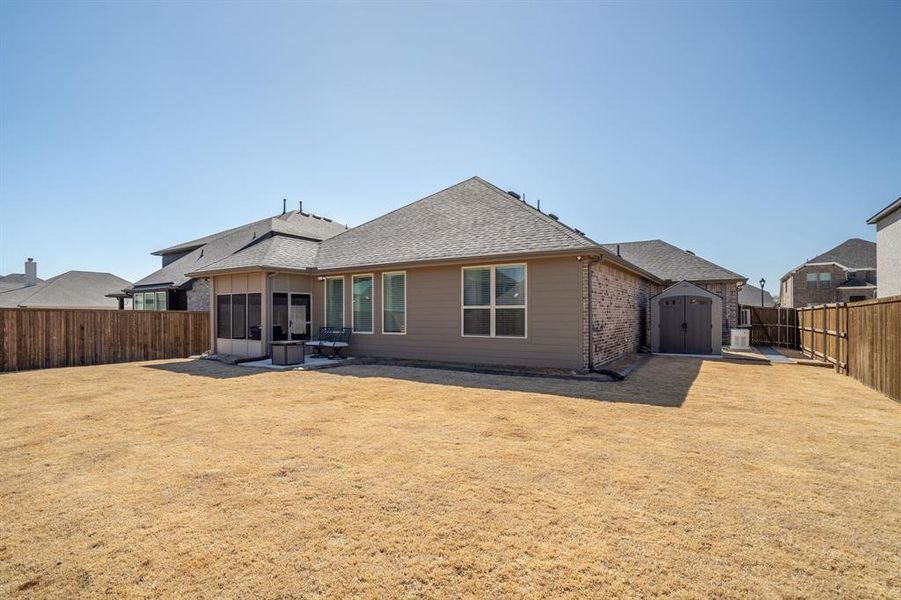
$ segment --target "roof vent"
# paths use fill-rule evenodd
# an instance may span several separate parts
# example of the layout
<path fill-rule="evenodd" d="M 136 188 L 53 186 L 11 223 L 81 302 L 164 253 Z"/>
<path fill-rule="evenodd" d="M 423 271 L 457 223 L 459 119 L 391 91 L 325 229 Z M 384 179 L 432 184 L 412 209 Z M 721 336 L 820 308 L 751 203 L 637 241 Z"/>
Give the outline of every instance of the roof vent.
<path fill-rule="evenodd" d="M 517 192 L 510 190 L 512 191 L 507 191 L 508 195 L 512 196 L 513 197 L 518 200 L 522 199 L 521 198 L 520 194 L 517 193 Z"/>
<path fill-rule="evenodd" d="M 691 255 L 695 256 L 695 253 L 689 250 L 685 250 L 685 252 Z"/>
<path fill-rule="evenodd" d="M 560 221 L 559 220 L 558 216 L 552 213 L 548 213 L 548 216 L 554 220 L 556 221 Z"/>
<path fill-rule="evenodd" d="M 574 232 L 582 236 L 586 235 L 581 230 L 577 229 L 573 229 Z"/>
<path fill-rule="evenodd" d="M 616 247 L 616 255 L 617 257 L 621 257 L 620 246 L 620 244 L 617 244 Z"/>
<path fill-rule="evenodd" d="M 283 209 L 282 214 L 284 215 L 286 212 L 286 199 L 283 199 Z"/>

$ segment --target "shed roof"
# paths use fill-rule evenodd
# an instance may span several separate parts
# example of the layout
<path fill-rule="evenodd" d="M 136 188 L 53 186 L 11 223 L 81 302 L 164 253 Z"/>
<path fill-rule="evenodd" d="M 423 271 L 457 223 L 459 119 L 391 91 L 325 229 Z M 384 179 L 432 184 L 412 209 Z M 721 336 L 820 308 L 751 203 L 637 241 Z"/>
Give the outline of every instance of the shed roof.
<path fill-rule="evenodd" d="M 628 261 L 666 281 L 703 281 L 746 280 L 745 277 L 685 250 L 679 248 L 662 240 L 653 240 L 604 244 L 604 248 L 615 254 L 618 248 L 621 257 Z"/>

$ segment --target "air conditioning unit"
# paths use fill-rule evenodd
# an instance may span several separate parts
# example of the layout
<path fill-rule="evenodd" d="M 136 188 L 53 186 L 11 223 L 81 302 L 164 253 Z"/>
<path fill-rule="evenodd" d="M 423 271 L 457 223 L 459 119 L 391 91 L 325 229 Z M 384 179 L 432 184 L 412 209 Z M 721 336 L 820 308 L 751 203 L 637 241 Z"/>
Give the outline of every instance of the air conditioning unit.
<path fill-rule="evenodd" d="M 750 329 L 745 329 L 734 328 L 730 330 L 731 334 L 731 339 L 730 348 L 734 350 L 750 350 Z"/>

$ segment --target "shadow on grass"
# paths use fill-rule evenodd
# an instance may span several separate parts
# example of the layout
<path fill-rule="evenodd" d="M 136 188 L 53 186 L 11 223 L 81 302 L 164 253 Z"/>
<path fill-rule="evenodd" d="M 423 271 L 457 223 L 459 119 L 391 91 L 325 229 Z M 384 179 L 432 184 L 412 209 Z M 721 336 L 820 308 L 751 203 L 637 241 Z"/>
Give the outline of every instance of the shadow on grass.
<path fill-rule="evenodd" d="M 638 404 L 653 406 L 678 408 L 683 404 L 691 387 L 696 379 L 703 363 L 703 359 L 653 357 L 638 368 L 623 382 L 563 379 L 548 377 L 524 377 L 520 376 L 487 374 L 432 368 L 397 366 L 352 364 L 324 371 L 331 375 L 365 378 L 395 379 L 404 381 L 476 389 L 485 389 L 550 395 L 608 402 Z"/>
<path fill-rule="evenodd" d="M 229 379 L 257 375 L 267 372 L 275 372 L 267 369 L 231 365 L 212 360 L 192 360 L 187 362 L 175 362 L 147 365 L 143 368 L 155 369 L 177 374 L 182 374 L 217 379 Z"/>

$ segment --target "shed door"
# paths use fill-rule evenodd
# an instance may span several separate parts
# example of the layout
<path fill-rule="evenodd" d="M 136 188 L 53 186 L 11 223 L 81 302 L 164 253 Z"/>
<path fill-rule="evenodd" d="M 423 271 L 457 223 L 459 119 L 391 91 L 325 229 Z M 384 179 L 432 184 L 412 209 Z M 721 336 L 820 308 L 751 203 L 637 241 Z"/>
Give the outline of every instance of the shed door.
<path fill-rule="evenodd" d="M 711 322 L 712 302 L 707 298 L 695 296 L 685 296 L 685 320 L 686 324 L 685 335 L 685 352 L 691 354 L 708 354 L 712 353 L 711 330 Z"/>
<path fill-rule="evenodd" d="M 659 304 L 660 318 L 659 323 L 660 341 L 659 352 L 666 353 L 712 354 L 711 328 L 712 318 L 712 303 L 708 298 L 696 296 L 676 296 L 660 299 Z"/>
<path fill-rule="evenodd" d="M 660 318 L 659 324 L 660 334 L 660 346 L 659 351 L 663 353 L 685 353 L 684 316 L 684 297 L 680 296 L 662 298 L 659 302 Z"/>

